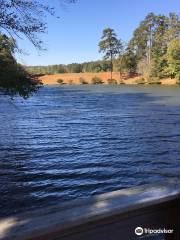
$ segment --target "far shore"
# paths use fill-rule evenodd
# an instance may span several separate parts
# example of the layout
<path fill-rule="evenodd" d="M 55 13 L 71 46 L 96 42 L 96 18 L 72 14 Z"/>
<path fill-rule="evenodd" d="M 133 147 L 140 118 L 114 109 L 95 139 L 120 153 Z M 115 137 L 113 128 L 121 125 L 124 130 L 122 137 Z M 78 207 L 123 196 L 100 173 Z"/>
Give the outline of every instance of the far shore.
<path fill-rule="evenodd" d="M 86 84 L 92 84 L 92 79 L 93 77 L 97 77 L 101 79 L 104 85 L 105 84 L 109 84 L 108 79 L 110 79 L 110 73 L 108 72 L 101 72 L 97 73 L 67 73 L 50 75 L 46 75 L 39 77 L 43 84 L 48 85 L 57 84 L 61 85 L 58 83 L 58 79 L 62 81 L 62 84 L 66 84 L 70 85 L 74 84 L 75 85 L 79 85 L 83 83 L 79 80 L 82 79 L 84 80 Z M 113 79 L 115 79 L 118 85 L 119 84 L 127 84 L 131 85 L 147 84 L 151 84 L 155 83 L 165 85 L 175 85 L 176 83 L 176 79 L 167 78 L 158 80 L 154 82 L 145 82 L 147 81 L 142 82 L 141 78 L 143 77 L 139 76 L 128 78 L 124 78 L 120 80 L 119 73 L 117 72 L 113 72 Z"/>

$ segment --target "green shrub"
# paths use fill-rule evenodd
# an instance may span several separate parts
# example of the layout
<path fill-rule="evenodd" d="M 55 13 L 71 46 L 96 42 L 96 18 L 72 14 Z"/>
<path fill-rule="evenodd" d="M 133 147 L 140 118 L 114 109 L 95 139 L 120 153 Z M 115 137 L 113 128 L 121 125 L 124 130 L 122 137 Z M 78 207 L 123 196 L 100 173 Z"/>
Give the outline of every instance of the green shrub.
<path fill-rule="evenodd" d="M 180 74 L 177 74 L 176 77 L 176 84 L 180 84 Z"/>
<path fill-rule="evenodd" d="M 112 84 L 113 85 L 117 84 L 117 80 L 115 79 L 109 79 L 107 80 L 108 84 Z"/>
<path fill-rule="evenodd" d="M 119 79 L 118 84 L 124 84 L 126 83 L 122 80 L 120 80 Z"/>
<path fill-rule="evenodd" d="M 88 83 L 84 78 L 80 77 L 79 80 L 80 84 L 88 84 Z"/>
<path fill-rule="evenodd" d="M 73 80 L 71 79 L 69 79 L 68 82 L 69 85 L 72 85 L 73 84 Z"/>
<path fill-rule="evenodd" d="M 150 81 L 147 83 L 151 85 L 155 84 L 159 84 L 160 86 L 161 82 L 160 81 L 154 82 L 156 81 Z"/>
<path fill-rule="evenodd" d="M 62 79 L 58 79 L 57 82 L 58 83 L 62 85 L 63 83 L 64 85 L 64 80 Z"/>
<path fill-rule="evenodd" d="M 143 78 L 139 78 L 134 81 L 138 84 L 145 84 L 145 79 Z"/>
<path fill-rule="evenodd" d="M 180 79 L 177 79 L 176 82 L 176 84 L 180 84 Z"/>
<path fill-rule="evenodd" d="M 96 76 L 92 78 L 91 83 L 94 84 L 103 84 L 103 83 L 102 79 Z"/>
<path fill-rule="evenodd" d="M 155 78 L 150 78 L 148 82 L 148 84 L 161 84 L 161 82 L 158 77 L 153 77 Z"/>

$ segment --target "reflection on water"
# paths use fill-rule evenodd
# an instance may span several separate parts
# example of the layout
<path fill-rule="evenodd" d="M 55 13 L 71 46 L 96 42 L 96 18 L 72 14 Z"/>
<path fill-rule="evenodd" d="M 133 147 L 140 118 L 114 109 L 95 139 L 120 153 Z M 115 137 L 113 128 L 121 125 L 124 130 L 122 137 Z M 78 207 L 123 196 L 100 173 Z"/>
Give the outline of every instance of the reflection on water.
<path fill-rule="evenodd" d="M 8 97 L 0 96 L 0 196 L 0 216 L 7 215 L 40 206 L 45 206 L 76 198 L 92 195 L 169 178 L 180 178 L 180 99 L 178 87 L 152 87 L 142 86 L 138 87 L 122 86 L 117 87 L 103 86 L 70 86 L 68 87 L 45 87 L 37 94 L 28 100 L 16 99 L 12 102 Z"/>

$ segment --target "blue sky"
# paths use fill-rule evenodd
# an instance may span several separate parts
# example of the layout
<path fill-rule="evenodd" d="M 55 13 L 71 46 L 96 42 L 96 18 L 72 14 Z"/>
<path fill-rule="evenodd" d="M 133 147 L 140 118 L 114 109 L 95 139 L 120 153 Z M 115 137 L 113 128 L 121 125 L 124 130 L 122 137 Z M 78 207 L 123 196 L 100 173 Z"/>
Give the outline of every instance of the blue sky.
<path fill-rule="evenodd" d="M 118 35 L 123 41 L 127 41 L 131 38 L 133 30 L 137 27 L 140 21 L 150 12 L 154 12 L 157 14 L 167 14 L 170 12 L 174 12 L 178 13 L 180 9 L 180 4 L 179 0 L 80 0 L 75 4 L 63 7 L 58 3 L 58 0 L 52 0 L 51 3 L 55 4 L 57 13 L 60 19 L 49 16 L 47 17 L 48 29 L 48 33 L 43 35 L 42 38 L 47 51 L 39 53 L 27 40 L 19 41 L 19 45 L 29 54 L 25 55 L 18 55 L 17 57 L 19 62 L 28 65 L 38 65 L 61 64 L 66 64 L 74 62 L 82 62 L 100 59 L 102 57 L 98 51 L 98 43 L 101 37 L 103 28 L 110 27 L 114 29 Z"/>

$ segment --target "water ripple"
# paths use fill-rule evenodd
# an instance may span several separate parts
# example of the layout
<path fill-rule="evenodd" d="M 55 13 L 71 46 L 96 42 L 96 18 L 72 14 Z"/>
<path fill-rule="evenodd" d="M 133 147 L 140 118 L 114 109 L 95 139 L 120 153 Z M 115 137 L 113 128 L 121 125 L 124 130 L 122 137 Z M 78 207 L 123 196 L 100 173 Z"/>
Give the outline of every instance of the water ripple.
<path fill-rule="evenodd" d="M 0 192 L 1 196 L 0 205 L 0 216 L 10 215 L 15 212 L 19 212 L 40 206 L 44 206 L 83 197 L 156 181 L 164 179 L 180 179 L 180 103 L 179 90 L 175 88 L 132 87 L 122 86 L 118 87 L 100 86 L 75 86 L 73 87 L 45 87 L 36 95 L 26 101 L 22 101 L 18 98 L 12 103 L 4 96 L 0 95 L 0 158 Z"/>

